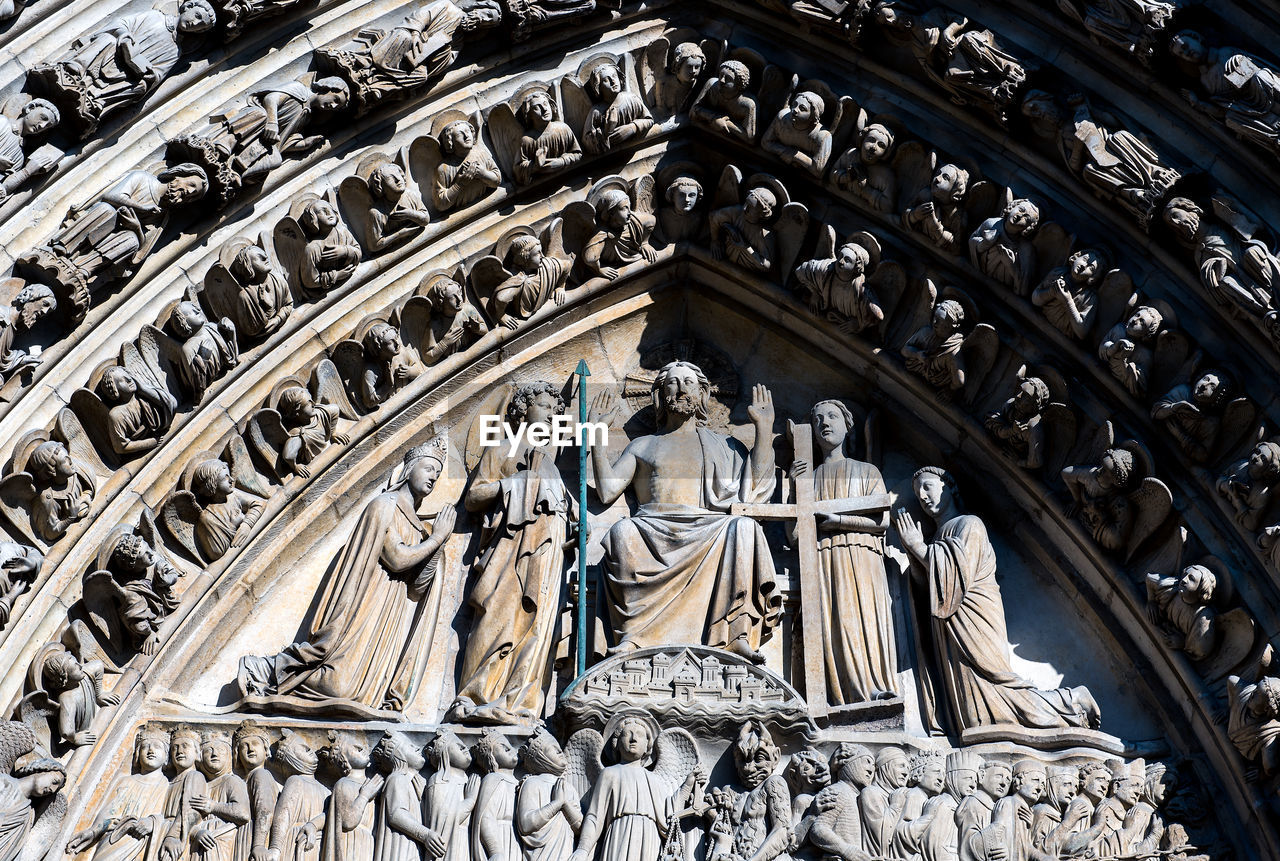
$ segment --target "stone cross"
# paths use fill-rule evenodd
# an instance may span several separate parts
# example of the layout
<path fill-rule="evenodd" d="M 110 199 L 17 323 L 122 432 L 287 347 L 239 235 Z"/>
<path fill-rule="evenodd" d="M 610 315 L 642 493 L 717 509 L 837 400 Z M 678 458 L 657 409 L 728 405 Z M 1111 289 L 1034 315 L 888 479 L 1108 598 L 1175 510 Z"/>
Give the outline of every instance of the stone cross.
<path fill-rule="evenodd" d="M 730 513 L 765 520 L 794 520 L 799 561 L 805 692 L 810 712 L 814 718 L 826 717 L 831 709 L 828 701 L 821 625 L 823 616 L 821 608 L 825 600 L 819 582 L 818 536 L 816 515 L 874 514 L 887 510 L 891 504 L 890 495 L 883 494 L 817 501 L 814 497 L 813 472 L 817 466 L 813 458 L 813 436 L 810 424 L 790 424 L 794 461 L 804 460 L 810 464 L 810 472 L 795 482 L 795 500 L 790 503 L 733 504 Z"/>

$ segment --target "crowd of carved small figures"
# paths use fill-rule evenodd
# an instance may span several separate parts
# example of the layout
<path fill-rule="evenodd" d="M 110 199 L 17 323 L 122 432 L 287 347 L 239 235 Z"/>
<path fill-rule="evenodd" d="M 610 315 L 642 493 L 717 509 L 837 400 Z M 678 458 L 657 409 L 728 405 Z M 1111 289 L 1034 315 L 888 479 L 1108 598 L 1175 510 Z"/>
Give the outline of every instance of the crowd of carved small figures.
<path fill-rule="evenodd" d="M 580 161 L 690 125 L 737 142 L 818 183 L 847 209 L 935 248 L 1038 312 L 1066 344 L 1083 345 L 1194 466 L 1273 567 L 1280 556 L 1280 452 L 1256 402 L 1180 328 L 1168 303 L 1145 296 L 1102 246 L 1081 246 L 1034 201 L 980 177 L 818 82 L 779 68 L 754 51 L 676 30 L 635 54 L 591 56 L 560 82 L 528 84 L 508 100 L 471 114 L 445 110 L 426 134 L 395 153 L 368 153 L 335 189 L 298 196 L 271 234 L 228 242 L 198 289 L 168 307 L 75 391 L 52 425 L 18 440 L 0 486 L 0 513 L 16 540 L 0 544 L 0 625 L 39 574 L 45 555 L 94 511 L 96 491 L 119 466 L 150 451 L 252 350 L 285 329 L 295 308 L 344 288 L 367 258 L 423 238 L 428 226 L 505 189 L 548 183 Z M 450 357 L 481 349 L 545 311 L 689 244 L 791 296 L 778 298 L 865 347 L 885 348 L 939 396 L 967 409 L 1004 386 L 1011 395 L 999 410 L 976 416 L 1006 455 L 1062 489 L 1082 528 L 1145 589 L 1151 620 L 1208 681 L 1225 685 L 1230 740 L 1260 776 L 1280 772 L 1280 669 L 1220 561 L 1199 551 L 1144 445 L 1079 416 L 1062 372 L 1021 362 L 965 289 L 924 278 L 885 254 L 883 236 L 813 223 L 804 200 L 771 174 L 678 161 L 635 179 L 607 175 L 546 223 L 512 229 L 481 259 L 424 274 L 400 305 L 370 317 L 305 371 L 282 379 L 219 449 L 195 457 L 158 510 L 113 530 L 84 579 L 84 614 L 35 656 L 22 713 L 64 751 L 95 744 L 94 717 L 117 700 L 103 689 L 104 662 L 155 653 L 185 574 L 216 562 L 248 541 L 276 486 L 310 476 L 310 465 L 360 420 Z M 593 773 L 583 746 L 537 731 L 517 753 L 506 736 L 487 732 L 472 748 L 444 731 L 422 750 L 404 735 L 336 736 L 318 751 L 298 732 L 279 738 L 247 721 L 236 732 L 140 729 L 133 764 L 98 821 L 67 847 L 113 859 L 237 859 L 545 857 L 623 859 L 618 810 L 653 792 L 652 841 L 674 859 L 685 818 L 705 822 L 708 859 L 774 859 L 799 850 L 841 859 L 1059 857 L 1191 858 L 1184 831 L 1160 818 L 1175 775 L 1159 762 L 1048 763 L 842 744 L 831 755 L 807 749 L 780 771 L 780 752 L 763 726 L 745 725 L 733 751 L 744 789 L 708 789 L 700 765 L 679 758 L 679 734 L 634 715 L 597 739 Z M 0 367 L 9 401 L 29 385 L 39 352 L 18 347 L 23 334 L 59 307 L 78 325 L 100 294 L 125 282 L 164 236 L 174 210 L 204 198 L 224 207 L 288 160 L 326 146 L 319 121 L 425 92 L 451 67 L 463 36 L 507 22 L 517 35 L 603 11 L 591 0 L 430 2 L 394 28 L 314 52 L 315 74 L 252 95 L 213 123 L 169 141 L 170 164 L 128 173 L 72 212 L 51 240 L 19 256 L 0 339 Z M 1035 68 L 1001 48 L 991 32 L 940 7 L 920 15 L 893 2 L 856 5 L 819 0 L 790 11 L 861 38 L 872 28 L 909 46 L 929 79 L 957 102 L 1051 141 L 1072 175 L 1149 231 L 1162 222 L 1194 263 L 1206 295 L 1280 341 L 1274 286 L 1280 260 L 1260 237 L 1259 219 L 1225 194 L 1197 201 L 1174 193 L 1182 177 L 1151 145 L 1083 95 L 1029 88 Z M 235 38 L 256 18 L 285 12 L 294 2 L 183 0 L 176 18 L 156 10 L 118 18 L 28 74 L 30 91 L 6 102 L 0 138 L 3 195 L 15 195 L 65 157 L 44 141 L 56 126 L 81 139 L 153 93 L 199 33 Z M 1186 97 L 1239 137 L 1280 156 L 1280 73 L 1255 57 L 1170 28 L 1176 4 L 1060 3 L 1096 39 L 1146 62 L 1165 50 L 1196 84 Z M 1 774 L 5 821 L 47 805 L 66 775 L 33 738 Z M 7 727 L 21 749 L 24 723 Z M 908 546 L 915 525 L 896 523 Z M 314 777 L 322 760 L 336 780 Z"/>

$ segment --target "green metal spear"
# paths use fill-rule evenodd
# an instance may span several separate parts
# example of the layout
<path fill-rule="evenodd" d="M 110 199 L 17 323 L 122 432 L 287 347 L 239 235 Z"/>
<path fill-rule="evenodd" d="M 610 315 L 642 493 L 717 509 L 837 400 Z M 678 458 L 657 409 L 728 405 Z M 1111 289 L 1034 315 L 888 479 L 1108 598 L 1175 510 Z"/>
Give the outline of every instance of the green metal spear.
<path fill-rule="evenodd" d="M 579 426 L 578 448 L 579 460 L 578 495 L 579 507 L 577 577 L 578 588 L 577 607 L 577 635 L 576 678 L 585 673 L 587 653 L 587 620 L 586 601 L 587 597 L 586 562 L 588 531 L 587 500 L 587 438 L 583 436 L 587 418 L 587 378 L 591 374 L 585 360 L 580 360 L 574 373 L 578 376 Z"/>

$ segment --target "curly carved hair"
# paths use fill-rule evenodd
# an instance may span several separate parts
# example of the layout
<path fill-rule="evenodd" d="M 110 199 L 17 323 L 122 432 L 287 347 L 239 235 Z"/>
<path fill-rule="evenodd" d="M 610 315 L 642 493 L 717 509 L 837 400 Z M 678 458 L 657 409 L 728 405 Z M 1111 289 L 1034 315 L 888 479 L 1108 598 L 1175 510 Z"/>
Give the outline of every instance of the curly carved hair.
<path fill-rule="evenodd" d="M 506 420 L 512 427 L 517 427 L 525 421 L 529 408 L 537 397 L 542 394 L 550 395 L 555 401 L 557 415 L 564 413 L 566 406 L 558 388 L 552 383 L 545 381 L 532 381 L 520 385 L 513 395 L 507 407 L 505 415 Z"/>

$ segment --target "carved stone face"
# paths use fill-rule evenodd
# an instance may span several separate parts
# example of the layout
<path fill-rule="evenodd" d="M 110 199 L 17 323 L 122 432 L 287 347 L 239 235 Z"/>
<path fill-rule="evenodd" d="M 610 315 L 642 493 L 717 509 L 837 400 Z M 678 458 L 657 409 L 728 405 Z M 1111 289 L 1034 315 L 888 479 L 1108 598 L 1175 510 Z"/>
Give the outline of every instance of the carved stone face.
<path fill-rule="evenodd" d="M 32 795 L 38 797 L 48 797 L 58 792 L 65 786 L 66 776 L 63 772 L 54 770 L 36 773 L 32 778 Z"/>
<path fill-rule="evenodd" d="M 1021 796 L 1030 804 L 1034 804 L 1040 801 L 1044 794 L 1046 779 L 1044 771 L 1028 771 L 1018 775 L 1018 782 L 1017 793 Z"/>
<path fill-rule="evenodd" d="M 1213 403 L 1222 384 L 1221 378 L 1216 373 L 1205 373 L 1196 381 L 1193 391 L 1194 400 L 1200 405 L 1207 405 Z"/>
<path fill-rule="evenodd" d="M 611 102 L 621 93 L 622 89 L 620 72 L 617 66 L 611 64 L 600 67 L 596 73 L 596 84 L 602 101 Z"/>
<path fill-rule="evenodd" d="M 1268 447 L 1259 444 L 1250 452 L 1248 471 L 1251 478 L 1261 478 L 1271 470 L 1271 465 L 1269 451 Z"/>
<path fill-rule="evenodd" d="M 303 423 L 308 422 L 316 415 L 316 409 L 314 400 L 309 391 L 301 387 L 297 387 L 299 391 L 298 399 L 295 406 L 292 408 L 288 417 L 292 421 L 298 423 Z"/>
<path fill-rule="evenodd" d="M 705 57 L 700 53 L 694 53 L 686 56 L 674 69 L 676 79 L 681 85 L 688 86 L 694 84 L 700 76 L 705 64 Z"/>
<path fill-rule="evenodd" d="M 355 741 L 348 740 L 344 745 L 344 753 L 347 761 L 353 772 L 358 772 L 368 767 L 370 760 L 370 750 L 366 746 Z"/>
<path fill-rule="evenodd" d="M 866 163 L 877 163 L 883 159 L 892 145 L 892 139 L 887 130 L 881 126 L 874 125 L 868 128 L 861 141 L 860 152 L 862 160 Z"/>
<path fill-rule="evenodd" d="M 624 198 L 605 211 L 604 226 L 612 231 L 617 232 L 625 228 L 630 220 L 632 212 L 630 201 Z"/>
<path fill-rule="evenodd" d="M 1101 265 L 1101 261 L 1097 255 L 1089 251 L 1083 251 L 1072 255 L 1069 261 L 1069 269 L 1071 280 L 1077 284 L 1090 284 L 1097 278 Z"/>
<path fill-rule="evenodd" d="M 1024 381 L 1019 387 L 1013 398 L 1015 410 L 1021 415 L 1027 416 L 1034 415 L 1039 411 L 1038 402 L 1034 384 Z"/>
<path fill-rule="evenodd" d="M 875 775 L 875 757 L 868 753 L 859 756 L 850 763 L 849 767 L 854 783 L 860 787 L 865 787 L 871 784 Z"/>
<path fill-rule="evenodd" d="M 1168 206 L 1163 213 L 1163 219 L 1179 239 L 1185 242 L 1193 241 L 1200 229 L 1200 216 L 1193 211 L 1180 207 Z"/>
<path fill-rule="evenodd" d="M 423 498 L 429 495 L 440 473 L 440 466 L 438 462 L 430 458 L 424 458 L 417 461 L 412 468 L 408 476 L 408 485 L 411 491 L 416 497 Z"/>
<path fill-rule="evenodd" d="M 931 473 L 924 473 L 915 479 L 914 488 L 917 500 L 927 515 L 936 518 L 942 511 L 946 504 L 949 492 L 942 477 Z"/>
<path fill-rule="evenodd" d="M 719 69 L 718 80 L 722 93 L 729 97 L 735 97 L 741 94 L 742 90 L 738 76 L 732 67 L 723 64 Z"/>
<path fill-rule="evenodd" d="M 932 195 L 935 199 L 949 201 L 953 200 L 962 193 L 961 176 L 959 169 L 954 165 L 948 164 L 939 169 L 932 179 L 931 190 Z"/>
<path fill-rule="evenodd" d="M 684 367 L 677 367 L 670 370 L 667 374 L 662 387 L 662 395 L 667 413 L 684 416 L 693 415 L 696 410 L 701 387 L 697 377 L 692 369 Z"/>
<path fill-rule="evenodd" d="M 315 109 L 322 112 L 335 112 L 345 108 L 349 100 L 345 91 L 339 90 L 334 90 L 316 94 L 313 99 Z"/>
<path fill-rule="evenodd" d="M 1056 774 L 1048 779 L 1048 787 L 1051 798 L 1054 798 L 1061 808 L 1065 808 L 1075 797 L 1078 791 L 1078 776 L 1073 772 L 1061 774 Z"/>
<path fill-rule="evenodd" d="M 918 785 L 931 795 L 936 795 L 942 792 L 945 787 L 946 773 L 944 761 L 931 761 L 925 766 Z"/>
<path fill-rule="evenodd" d="M 392 326 L 383 323 L 375 329 L 373 340 L 377 347 L 377 356 L 384 360 L 391 360 L 400 354 L 402 346 L 399 332 Z"/>
<path fill-rule="evenodd" d="M 761 785 L 775 770 L 778 760 L 777 753 L 764 746 L 760 746 L 748 760 L 738 760 L 738 767 L 739 775 L 743 782 L 749 789 L 753 789 Z"/>
<path fill-rule="evenodd" d="M 527 97 L 525 103 L 528 115 L 543 125 L 551 122 L 553 118 L 553 110 L 549 95 L 543 91 L 536 91 Z"/>
<path fill-rule="evenodd" d="M 996 799 L 1002 798 L 1008 793 L 1011 782 L 1011 769 L 1003 763 L 989 763 L 981 775 L 981 786 L 988 795 Z"/>
<path fill-rule="evenodd" d="M 959 330 L 960 326 L 959 322 L 953 318 L 943 306 L 940 302 L 933 312 L 932 323 L 933 330 L 943 336 L 948 336 Z"/>
<path fill-rule="evenodd" d="M 616 748 L 619 759 L 625 762 L 638 762 L 648 755 L 653 741 L 648 726 L 639 720 L 626 720 L 619 729 L 617 735 Z"/>
<path fill-rule="evenodd" d="M 202 4 L 194 4 L 182 8 L 179 14 L 177 26 L 178 31 L 182 33 L 199 33 L 206 32 L 214 26 L 215 18 L 209 7 Z"/>
<path fill-rule="evenodd" d="M 1084 780 L 1082 786 L 1084 794 L 1096 802 L 1106 797 L 1111 781 L 1110 775 L 1106 771 L 1098 770 L 1090 773 Z"/>
<path fill-rule="evenodd" d="M 558 413 L 556 397 L 546 392 L 539 392 L 530 402 L 526 411 L 525 424 L 550 424 L 553 418 Z"/>
<path fill-rule="evenodd" d="M 194 333 L 200 330 L 208 321 L 203 309 L 197 303 L 188 301 L 179 303 L 174 312 L 179 324 L 181 331 Z"/>
<path fill-rule="evenodd" d="M 1009 233 L 1020 234 L 1035 227 L 1038 222 L 1039 215 L 1035 206 L 1028 201 L 1022 200 L 1015 203 L 1004 219 Z"/>
<path fill-rule="evenodd" d="M 763 223 L 772 213 L 772 207 L 766 197 L 762 194 L 760 189 L 755 189 L 748 193 L 744 205 L 744 213 L 747 221 L 754 224 Z"/>
<path fill-rule="evenodd" d="M 179 205 L 200 199 L 207 190 L 207 183 L 198 176 L 181 176 L 170 180 L 167 184 L 165 192 L 165 200 L 168 205 L 173 206 Z"/>
<path fill-rule="evenodd" d="M 168 746 L 165 740 L 156 736 L 148 735 L 140 739 L 135 745 L 135 768 L 141 773 L 148 773 L 156 771 L 164 766 L 168 750 Z"/>
<path fill-rule="evenodd" d="M 1191 31 L 1184 31 L 1175 35 L 1169 44 L 1170 54 L 1176 59 L 1196 64 L 1202 63 L 1207 58 L 1207 51 L 1198 34 Z"/>
<path fill-rule="evenodd" d="M 464 769 L 469 767 L 472 763 L 472 756 L 468 747 L 455 737 L 449 744 L 447 755 L 447 759 L 453 767 Z"/>
<path fill-rule="evenodd" d="M 434 309 L 438 312 L 451 315 L 457 314 L 461 309 L 464 303 L 463 289 L 460 284 L 450 279 L 442 282 L 439 290 L 436 294 Z"/>
<path fill-rule="evenodd" d="M 56 307 L 56 299 L 51 295 L 39 295 L 22 303 L 20 309 L 22 326 L 29 329 Z"/>
<path fill-rule="evenodd" d="M 308 208 L 316 224 L 316 235 L 325 236 L 335 228 L 338 222 L 338 214 L 332 205 L 322 199 L 310 204 Z"/>
<path fill-rule="evenodd" d="M 494 746 L 494 758 L 499 768 L 508 769 L 514 769 L 518 763 L 518 754 L 516 750 L 509 742 L 505 736 L 500 736 L 500 742 Z"/>
<path fill-rule="evenodd" d="M 237 256 L 240 257 L 252 283 L 261 283 L 269 273 L 271 269 L 270 259 L 265 249 L 256 245 L 249 245 Z"/>
<path fill-rule="evenodd" d="M 844 442 L 849 432 L 845 416 L 834 404 L 824 403 L 814 407 L 812 418 L 814 425 L 814 431 L 824 448 L 831 450 L 838 449 Z"/>
<path fill-rule="evenodd" d="M 226 773 L 230 770 L 232 763 L 232 752 L 229 744 L 221 740 L 211 740 L 203 743 L 201 749 L 203 770 L 211 776 L 218 776 Z"/>
<path fill-rule="evenodd" d="M 41 105 L 31 108 L 21 115 L 21 135 L 25 137 L 44 133 L 53 127 L 57 123 L 54 115 L 49 109 Z"/>
<path fill-rule="evenodd" d="M 124 403 L 131 399 L 135 394 L 138 388 L 136 380 L 126 369 L 117 366 L 107 369 L 101 380 L 102 393 L 105 399 L 112 405 Z"/>
<path fill-rule="evenodd" d="M 863 274 L 865 270 L 865 264 L 863 259 L 852 244 L 846 244 L 838 250 L 836 259 L 837 263 L 837 268 L 843 280 L 851 280 Z"/>
<path fill-rule="evenodd" d="M 399 198 L 406 191 L 406 180 L 403 170 L 396 164 L 385 164 L 378 168 L 382 185 L 382 193 L 385 198 L 394 200 Z"/>
<path fill-rule="evenodd" d="M 898 788 L 906 785 L 910 770 L 909 761 L 906 755 L 902 754 L 893 756 L 883 767 L 887 781 L 892 788 Z"/>
<path fill-rule="evenodd" d="M 462 159 L 471 152 L 475 142 L 474 130 L 469 122 L 454 122 L 446 129 L 445 136 L 448 142 L 447 148 L 449 152 Z"/>
<path fill-rule="evenodd" d="M 976 792 L 978 785 L 978 771 L 971 769 L 956 769 L 948 771 L 946 779 L 948 789 L 954 797 L 958 799 L 963 798 Z"/>
<path fill-rule="evenodd" d="M 1143 785 L 1143 779 L 1128 776 L 1116 782 L 1114 789 L 1114 796 L 1126 807 L 1132 807 L 1137 801 Z"/>
<path fill-rule="evenodd" d="M 198 744 L 196 739 L 188 735 L 175 736 L 171 741 L 171 759 L 174 767 L 180 770 L 185 770 L 194 766 L 198 759 Z"/>
<path fill-rule="evenodd" d="M 1133 314 L 1126 323 L 1125 331 L 1129 338 L 1135 341 L 1145 341 L 1157 333 L 1160 322 L 1152 308 L 1142 307 Z"/>
<path fill-rule="evenodd" d="M 1165 774 L 1153 779 L 1147 783 L 1145 788 L 1149 797 L 1149 801 L 1155 806 L 1160 806 L 1166 799 L 1168 792 L 1168 786 L 1165 779 Z"/>
<path fill-rule="evenodd" d="M 265 764 L 269 751 L 265 740 L 258 736 L 245 736 L 239 740 L 237 751 L 241 763 L 246 770 L 252 770 Z"/>
<path fill-rule="evenodd" d="M 793 126 L 804 129 L 812 126 L 816 120 L 811 102 L 799 93 L 792 97 L 790 104 L 791 120 Z"/>
<path fill-rule="evenodd" d="M 692 182 L 680 182 L 678 179 L 669 192 L 669 197 L 676 211 L 682 214 L 689 214 L 696 208 L 700 197 L 699 187 Z"/>

